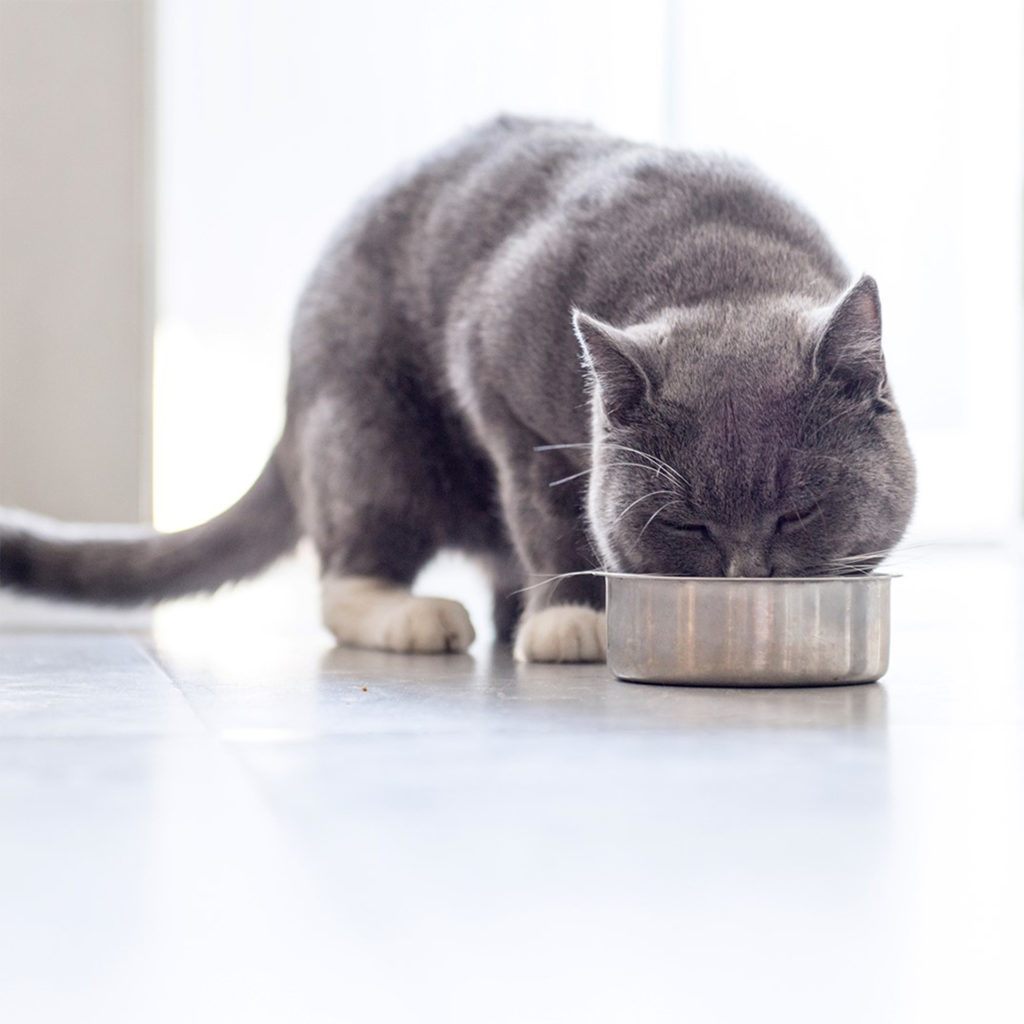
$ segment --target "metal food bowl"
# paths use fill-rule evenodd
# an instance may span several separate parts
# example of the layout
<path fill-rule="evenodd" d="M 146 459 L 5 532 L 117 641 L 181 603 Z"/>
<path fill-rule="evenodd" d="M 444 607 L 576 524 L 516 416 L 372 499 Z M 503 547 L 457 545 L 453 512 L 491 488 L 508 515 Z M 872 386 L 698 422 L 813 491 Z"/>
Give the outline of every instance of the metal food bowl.
<path fill-rule="evenodd" d="M 615 675 L 624 680 L 672 684 L 757 687 L 835 685 L 876 681 L 887 671 L 889 655 L 891 576 L 879 574 L 854 577 L 780 578 L 691 578 L 607 573 L 608 664 Z"/>

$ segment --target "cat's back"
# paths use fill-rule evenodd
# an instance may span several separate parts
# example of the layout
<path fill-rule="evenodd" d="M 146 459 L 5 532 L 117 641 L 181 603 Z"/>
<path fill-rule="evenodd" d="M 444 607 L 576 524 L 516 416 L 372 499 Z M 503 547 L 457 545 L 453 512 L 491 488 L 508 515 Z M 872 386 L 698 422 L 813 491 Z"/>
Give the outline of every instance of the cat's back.
<path fill-rule="evenodd" d="M 411 185 L 414 195 L 406 267 L 419 277 L 427 307 L 439 318 L 464 277 L 494 254 L 523 249 L 515 241 L 529 234 L 536 239 L 539 258 L 556 246 L 564 263 L 592 258 L 595 268 L 608 267 L 616 277 L 646 269 L 657 276 L 705 257 L 713 264 L 747 258 L 756 275 L 760 248 L 768 261 L 778 262 L 780 248 L 799 254 L 802 265 L 815 268 L 830 289 L 848 274 L 818 223 L 748 162 L 722 154 L 685 151 L 621 139 L 584 124 L 503 116 L 476 129 L 427 162 Z M 778 281 L 776 266 L 768 274 L 772 287 L 799 287 L 799 270 L 791 281 Z M 714 291 L 714 276 L 702 275 L 693 281 L 697 292 Z M 671 297 L 686 302 L 702 297 L 691 291 Z M 574 269 L 564 265 L 560 279 L 578 277 Z"/>
<path fill-rule="evenodd" d="M 450 300 L 467 276 L 540 218 L 553 217 L 566 182 L 587 166 L 629 148 L 631 143 L 605 135 L 587 124 L 503 116 L 471 130 L 429 158 L 387 201 L 404 227 L 399 273 L 413 285 L 413 300 L 418 317 L 442 325 Z"/>
<path fill-rule="evenodd" d="M 413 200 L 411 227 L 445 235 L 472 234 L 494 240 L 518 228 L 533 214 L 641 214 L 645 206 L 656 206 L 698 221 L 712 216 L 719 220 L 750 219 L 755 208 L 768 218 L 790 204 L 750 163 L 724 154 L 694 152 L 633 141 L 608 134 L 587 123 L 537 119 L 504 115 L 470 130 L 428 158 L 401 185 L 392 198 Z"/>
<path fill-rule="evenodd" d="M 334 239 L 300 304 L 300 316 L 334 319 L 352 306 L 354 295 L 377 306 L 376 315 L 406 337 L 413 335 L 430 347 L 443 336 L 457 299 L 488 275 L 502 279 L 501 288 L 521 289 L 524 302 L 541 301 L 541 291 L 560 290 L 546 298 L 564 313 L 570 301 L 609 316 L 621 311 L 604 307 L 608 295 L 658 291 L 664 303 L 698 301 L 724 283 L 718 266 L 740 263 L 760 274 L 758 246 L 765 247 L 765 275 L 778 275 L 780 244 L 804 255 L 829 281 L 842 279 L 846 272 L 817 224 L 744 161 L 628 141 L 582 123 L 503 116 L 468 131 L 395 178 L 361 205 Z M 680 275 L 678 267 L 706 264 L 707 273 Z M 800 268 L 791 281 L 773 280 L 773 288 L 799 284 Z M 561 295 L 569 282 L 573 295 Z"/>
<path fill-rule="evenodd" d="M 388 288 L 405 320 L 422 326 L 443 321 L 445 308 L 465 274 L 538 216 L 546 215 L 570 168 L 587 165 L 605 153 L 629 147 L 630 143 L 610 137 L 585 124 L 503 115 L 465 132 L 410 167 L 400 170 L 367 196 L 337 230 L 317 266 L 299 307 L 321 311 L 334 305 L 332 298 L 347 293 L 346 281 L 355 272 L 369 272 Z"/>

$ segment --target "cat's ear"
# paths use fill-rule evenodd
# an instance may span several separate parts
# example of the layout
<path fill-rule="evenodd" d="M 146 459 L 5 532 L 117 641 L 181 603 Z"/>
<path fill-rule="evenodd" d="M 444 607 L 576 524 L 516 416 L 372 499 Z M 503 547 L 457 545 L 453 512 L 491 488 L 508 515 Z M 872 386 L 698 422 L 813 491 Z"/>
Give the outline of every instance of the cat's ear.
<path fill-rule="evenodd" d="M 881 312 L 877 284 L 871 276 L 864 275 L 850 289 L 834 309 L 814 350 L 813 363 L 816 374 L 838 382 L 851 397 L 870 400 L 881 406 L 889 406 L 885 364 L 881 343 Z"/>
<path fill-rule="evenodd" d="M 621 422 L 640 405 L 650 391 L 650 380 L 640 364 L 638 346 L 622 331 L 577 309 L 573 309 L 573 327 L 581 347 L 584 364 L 590 374 L 603 409 L 609 420 Z"/>

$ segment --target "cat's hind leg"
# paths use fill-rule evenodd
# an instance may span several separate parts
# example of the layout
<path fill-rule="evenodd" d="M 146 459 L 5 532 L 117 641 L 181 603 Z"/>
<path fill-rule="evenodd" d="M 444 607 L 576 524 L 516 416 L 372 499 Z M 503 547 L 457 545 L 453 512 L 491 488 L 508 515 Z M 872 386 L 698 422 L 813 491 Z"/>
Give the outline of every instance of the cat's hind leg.
<path fill-rule="evenodd" d="M 410 588 L 418 573 L 443 544 L 444 512 L 438 492 L 438 471 L 430 455 L 415 440 L 415 431 L 396 438 L 380 408 L 387 396 L 379 395 L 378 417 L 360 427 L 358 445 L 353 444 L 351 424 L 353 401 L 343 403 L 324 397 L 306 414 L 300 428 L 303 458 L 301 490 L 304 525 L 314 542 L 321 560 L 321 605 L 323 622 L 341 645 L 413 653 L 464 652 L 476 637 L 467 610 L 455 600 L 414 595 Z"/>
<path fill-rule="evenodd" d="M 446 599 L 413 595 L 407 588 L 379 577 L 367 576 L 326 576 L 322 582 L 322 610 L 324 623 L 340 644 L 409 653 L 465 652 L 473 641 L 475 634 L 466 609 L 458 602 Z"/>
<path fill-rule="evenodd" d="M 321 546 L 321 606 L 323 622 L 341 645 L 409 653 L 465 652 L 476 637 L 467 611 L 459 602 L 442 598 L 414 595 L 410 588 L 420 569 L 437 550 L 429 533 L 420 531 L 405 516 L 369 502 L 365 491 L 357 508 L 336 510 L 330 542 Z"/>
<path fill-rule="evenodd" d="M 476 636 L 466 609 L 459 602 L 442 598 L 414 595 L 410 588 L 417 573 L 433 552 L 432 545 L 409 543 L 410 538 L 396 539 L 401 527 L 396 527 L 394 543 L 389 544 L 387 536 L 367 525 L 351 530 L 354 542 L 347 552 L 338 543 L 322 554 L 321 605 L 323 623 L 341 645 L 411 653 L 465 652 Z M 370 509 L 364 516 L 382 516 Z M 364 517 L 349 517 L 350 523 Z"/>

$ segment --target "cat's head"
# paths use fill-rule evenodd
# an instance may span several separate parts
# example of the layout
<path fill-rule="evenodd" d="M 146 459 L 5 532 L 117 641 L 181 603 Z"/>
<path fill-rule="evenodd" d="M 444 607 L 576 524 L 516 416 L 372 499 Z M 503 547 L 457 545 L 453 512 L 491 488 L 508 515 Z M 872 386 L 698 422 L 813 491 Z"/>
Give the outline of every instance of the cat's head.
<path fill-rule="evenodd" d="M 892 400 L 881 347 L 880 309 L 875 281 L 864 276 L 833 306 L 821 308 L 789 298 L 755 305 L 721 304 L 667 310 L 649 322 L 619 329 L 578 311 L 573 316 L 592 390 L 593 463 L 587 503 L 591 532 L 606 569 L 625 572 L 699 576 L 827 575 L 865 571 L 876 565 L 901 537 L 911 516 L 915 487 L 914 466 L 899 413 Z"/>

